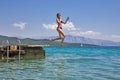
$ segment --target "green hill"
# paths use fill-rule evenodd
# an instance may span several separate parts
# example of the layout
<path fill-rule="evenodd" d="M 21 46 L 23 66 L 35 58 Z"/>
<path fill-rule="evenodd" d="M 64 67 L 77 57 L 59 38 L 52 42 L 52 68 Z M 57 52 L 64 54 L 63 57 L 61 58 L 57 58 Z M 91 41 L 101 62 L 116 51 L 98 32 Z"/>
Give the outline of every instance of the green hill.
<path fill-rule="evenodd" d="M 2 45 L 2 42 L 8 40 L 9 40 L 10 44 L 18 45 L 18 40 L 21 40 L 22 45 L 49 45 L 56 46 L 60 45 L 60 42 L 58 41 L 50 42 L 50 40 L 46 39 L 33 39 L 29 38 L 21 39 L 16 37 L 12 37 L 4 36 L 0 35 L 0 45 Z M 64 43 L 65 46 L 80 46 L 81 44 L 79 43 Z M 82 44 L 83 46 L 94 46 L 96 45 L 86 44 Z"/>
<path fill-rule="evenodd" d="M 40 45 L 48 44 L 46 43 L 50 41 L 46 39 L 32 39 L 30 38 L 20 39 L 16 37 L 15 37 L 1 36 L 0 34 L 0 45 L 2 45 L 2 42 L 7 40 L 11 43 L 9 44 L 18 44 L 18 40 L 20 40 L 23 45 L 34 44 L 42 44 Z"/>

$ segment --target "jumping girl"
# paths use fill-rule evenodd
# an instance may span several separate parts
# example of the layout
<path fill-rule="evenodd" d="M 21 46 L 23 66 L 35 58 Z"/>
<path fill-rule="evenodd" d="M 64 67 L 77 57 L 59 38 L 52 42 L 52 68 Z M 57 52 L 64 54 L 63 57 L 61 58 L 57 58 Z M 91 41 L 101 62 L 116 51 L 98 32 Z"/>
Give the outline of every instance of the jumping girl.
<path fill-rule="evenodd" d="M 56 17 L 57 17 L 56 21 L 58 26 L 57 25 L 57 30 L 59 34 L 59 37 L 55 39 L 50 40 L 53 41 L 62 39 L 61 40 L 61 46 L 63 46 L 63 42 L 65 38 L 65 35 L 63 31 L 62 30 L 62 24 L 66 24 L 69 19 L 69 18 L 68 16 L 65 22 L 63 22 L 61 18 L 61 14 L 59 13 L 57 13 Z"/>

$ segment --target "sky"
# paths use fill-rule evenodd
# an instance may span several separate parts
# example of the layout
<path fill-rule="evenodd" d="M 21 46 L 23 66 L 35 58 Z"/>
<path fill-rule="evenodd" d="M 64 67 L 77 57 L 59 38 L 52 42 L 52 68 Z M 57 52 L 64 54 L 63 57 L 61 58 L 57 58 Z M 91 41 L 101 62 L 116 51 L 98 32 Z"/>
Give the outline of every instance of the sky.
<path fill-rule="evenodd" d="M 66 24 L 62 26 L 63 28 L 64 33 L 67 35 L 81 36 L 89 38 L 100 39 L 109 40 L 113 41 L 120 42 L 120 0 L 0 0 L 0 35 L 16 37 L 27 38 L 40 38 L 40 36 L 58 36 L 58 34 L 56 30 L 57 25 L 56 22 L 56 15 L 58 12 L 61 13 L 62 17 L 62 19 L 64 22 L 69 15 L 70 19 Z"/>

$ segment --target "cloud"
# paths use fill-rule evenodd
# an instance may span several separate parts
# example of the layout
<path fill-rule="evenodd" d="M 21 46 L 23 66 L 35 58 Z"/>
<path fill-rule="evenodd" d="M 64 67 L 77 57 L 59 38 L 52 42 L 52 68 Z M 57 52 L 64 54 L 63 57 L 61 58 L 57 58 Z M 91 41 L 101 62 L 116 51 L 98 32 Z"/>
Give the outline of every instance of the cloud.
<path fill-rule="evenodd" d="M 21 30 L 23 30 L 26 26 L 27 23 L 23 22 L 18 22 L 20 23 L 13 23 L 13 26 L 20 29 Z"/>
<path fill-rule="evenodd" d="M 64 29 L 66 29 L 70 31 L 73 30 L 77 30 L 77 29 L 72 22 L 68 22 L 65 24 L 63 24 Z"/>
<path fill-rule="evenodd" d="M 67 23 L 62 25 L 63 29 L 71 31 L 72 30 L 78 30 L 74 25 L 72 22 L 67 22 Z M 42 24 L 44 28 L 48 29 L 55 30 L 57 26 L 58 25 L 54 23 L 52 24 Z"/>
<path fill-rule="evenodd" d="M 120 39 L 120 35 L 111 35 L 112 38 L 116 38 Z"/>
<path fill-rule="evenodd" d="M 48 29 L 55 30 L 57 26 L 58 25 L 54 23 L 52 24 L 42 24 L 44 28 Z"/>
<path fill-rule="evenodd" d="M 72 35 L 81 36 L 97 36 L 102 34 L 100 32 L 90 31 L 92 30 L 88 31 L 82 32 L 84 31 L 76 32 L 71 32 Z"/>

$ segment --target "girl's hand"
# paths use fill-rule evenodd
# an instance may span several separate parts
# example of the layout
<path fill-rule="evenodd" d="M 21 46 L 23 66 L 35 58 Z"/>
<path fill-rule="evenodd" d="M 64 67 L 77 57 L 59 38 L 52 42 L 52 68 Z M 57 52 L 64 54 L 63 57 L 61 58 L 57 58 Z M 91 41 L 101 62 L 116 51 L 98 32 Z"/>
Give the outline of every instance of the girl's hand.
<path fill-rule="evenodd" d="M 65 22 L 65 25 L 69 19 L 69 18 L 68 16 Z"/>
<path fill-rule="evenodd" d="M 67 20 L 69 20 L 69 17 L 67 17 Z"/>
<path fill-rule="evenodd" d="M 69 20 L 69 17 L 67 17 L 66 22 Z"/>

